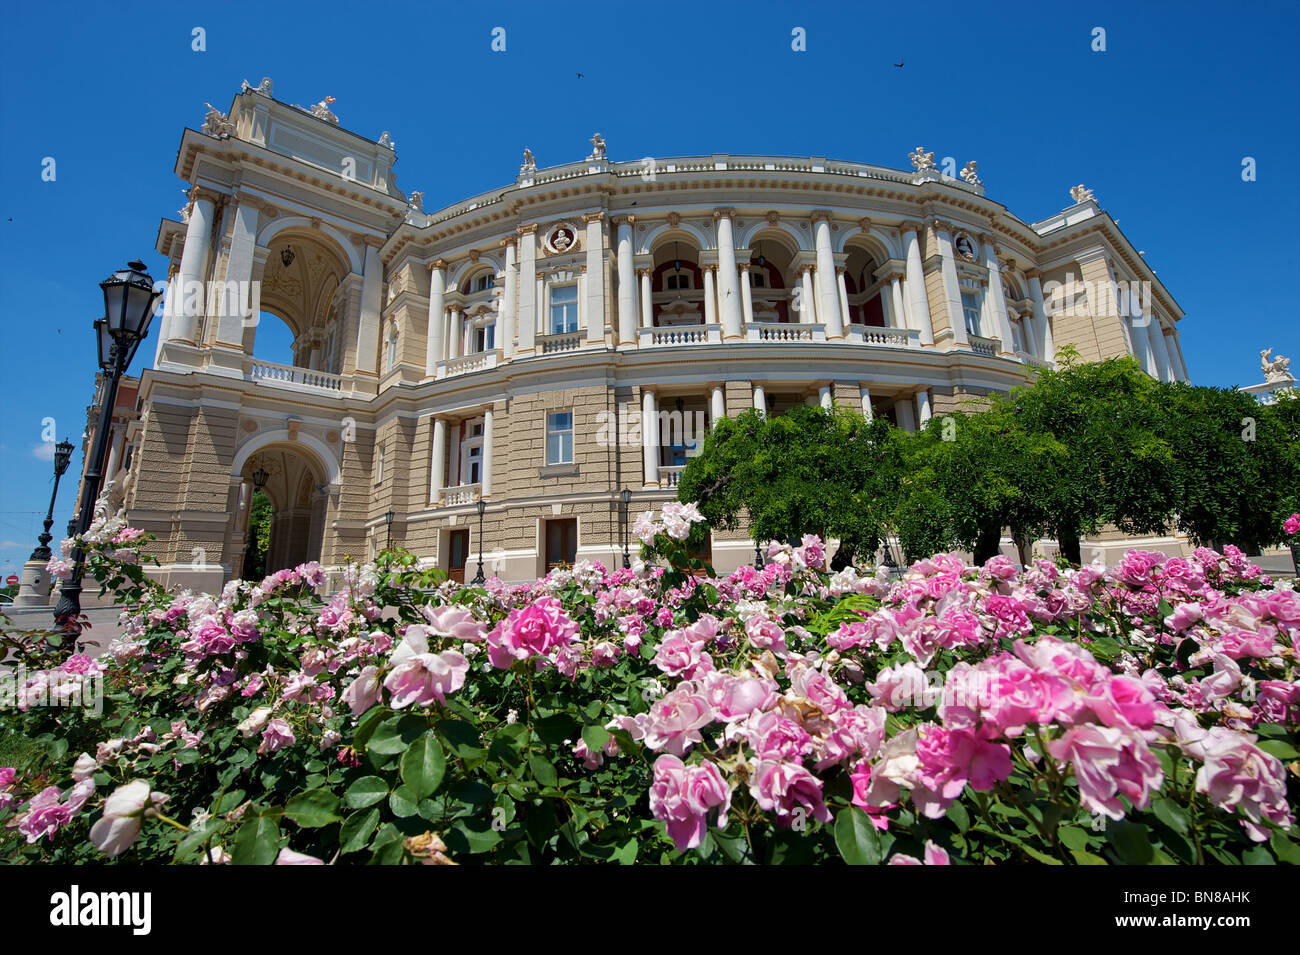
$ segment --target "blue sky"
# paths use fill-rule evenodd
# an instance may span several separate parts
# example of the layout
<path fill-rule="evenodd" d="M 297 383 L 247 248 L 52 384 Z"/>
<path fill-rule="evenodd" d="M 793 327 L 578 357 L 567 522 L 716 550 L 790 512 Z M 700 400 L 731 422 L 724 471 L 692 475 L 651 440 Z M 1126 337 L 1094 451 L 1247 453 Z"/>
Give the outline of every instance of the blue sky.
<path fill-rule="evenodd" d="M 683 7 L 657 4 L 487 3 L 38 3 L 9 5 L 0 60 L 0 249 L 7 266 L 0 439 L 0 576 L 18 572 L 39 533 L 52 482 L 49 448 L 41 446 L 42 419 L 55 418 L 58 435 L 79 442 L 96 367 L 92 321 L 103 309 L 97 282 L 137 255 L 161 278 L 165 263 L 152 249 L 160 217 L 176 217 L 183 184 L 171 174 L 182 129 L 201 125 L 206 101 L 225 111 L 241 81 L 273 77 L 276 98 L 307 106 L 330 94 L 343 126 L 373 137 L 389 129 L 397 147 L 398 186 L 423 191 L 428 210 L 512 181 L 526 145 L 544 167 L 584 157 L 594 130 L 603 132 L 614 160 L 723 152 L 834 157 L 904 168 L 916 144 L 961 163 L 976 158 L 990 196 L 1030 222 L 1067 206 L 1069 185 L 1090 185 L 1183 308 L 1183 349 L 1193 382 L 1227 386 L 1259 382 L 1258 350 L 1267 346 L 1300 359 L 1300 311 L 1293 295 L 1300 255 L 1300 56 L 1300 10 L 1295 3 L 923 3 L 898 16 L 866 3 L 704 2 Z M 259 356 L 286 361 L 288 334 L 259 334 Z M 58 533 L 71 515 L 72 481 L 65 479 L 55 516 Z M 506 28 L 506 52 L 490 50 L 494 27 Z M 806 52 L 791 50 L 793 28 L 806 30 Z M 131 371 L 137 375 L 155 351 L 150 339 Z M 1242 182 L 1243 158 L 1256 161 L 1257 180 Z M 1106 52 L 1091 50 L 1096 27 L 1105 29 Z M 41 180 L 45 157 L 55 159 L 55 181 Z M 194 28 L 205 30 L 203 52 L 194 51 Z"/>

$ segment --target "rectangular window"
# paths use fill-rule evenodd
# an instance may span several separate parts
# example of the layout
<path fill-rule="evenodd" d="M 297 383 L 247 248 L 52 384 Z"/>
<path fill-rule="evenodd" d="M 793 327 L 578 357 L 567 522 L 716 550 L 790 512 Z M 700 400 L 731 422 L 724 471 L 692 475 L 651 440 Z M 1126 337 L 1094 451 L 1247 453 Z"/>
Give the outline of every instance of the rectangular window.
<path fill-rule="evenodd" d="M 551 335 L 577 331 L 578 326 L 577 307 L 578 293 L 576 284 L 555 285 L 550 288 L 551 301 L 550 310 L 551 320 L 550 325 Z"/>
<path fill-rule="evenodd" d="M 573 463 L 573 412 L 548 413 L 547 420 L 546 449 L 546 465 L 569 464 Z"/>
<path fill-rule="evenodd" d="M 979 298 L 975 292 L 962 292 L 961 296 L 967 334 L 981 337 L 980 324 L 981 312 Z"/>
<path fill-rule="evenodd" d="M 479 353 L 494 350 L 494 341 L 495 323 L 475 328 L 475 352 Z"/>

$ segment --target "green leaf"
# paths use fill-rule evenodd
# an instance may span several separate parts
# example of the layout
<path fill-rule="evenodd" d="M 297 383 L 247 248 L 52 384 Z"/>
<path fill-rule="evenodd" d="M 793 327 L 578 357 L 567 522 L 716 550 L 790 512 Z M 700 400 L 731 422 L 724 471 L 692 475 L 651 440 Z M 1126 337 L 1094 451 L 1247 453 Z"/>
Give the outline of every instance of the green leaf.
<path fill-rule="evenodd" d="M 232 854 L 232 862 L 237 865 L 268 865 L 273 863 L 279 852 L 280 832 L 275 819 L 269 816 L 257 815 L 245 822 L 236 833 Z"/>
<path fill-rule="evenodd" d="M 1247 865 L 1276 865 L 1275 861 L 1264 845 L 1257 845 L 1248 850 L 1243 853 L 1242 858 L 1243 863 Z"/>
<path fill-rule="evenodd" d="M 237 807 L 243 800 L 245 796 L 245 790 L 241 789 L 236 789 L 224 792 L 214 806 L 212 812 L 213 815 L 221 815 L 231 811 Z"/>
<path fill-rule="evenodd" d="M 1300 847 L 1281 830 L 1275 830 L 1271 836 L 1270 844 L 1278 860 L 1293 865 L 1300 864 Z"/>
<path fill-rule="evenodd" d="M 878 865 L 883 861 L 885 850 L 881 843 L 879 835 L 867 814 L 860 809 L 851 806 L 842 810 L 837 814 L 834 826 L 834 837 L 837 848 L 844 861 L 850 865 Z"/>
<path fill-rule="evenodd" d="M 1079 851 L 1084 850 L 1088 843 L 1088 834 L 1083 830 L 1077 827 L 1068 826 L 1058 829 L 1058 838 L 1067 848 L 1073 851 Z"/>
<path fill-rule="evenodd" d="M 452 853 L 463 853 L 478 854 L 490 851 L 503 840 L 501 834 L 490 826 L 477 822 L 472 826 L 466 821 L 457 821 L 444 835 L 444 840 Z"/>
<path fill-rule="evenodd" d="M 392 717 L 379 724 L 370 740 L 367 750 L 382 755 L 393 755 L 403 752 L 412 741 L 424 731 L 426 724 L 421 718 L 410 715 Z"/>
<path fill-rule="evenodd" d="M 1153 801 L 1152 810 L 1157 817 L 1177 833 L 1184 836 L 1189 835 L 1190 825 L 1186 812 L 1183 807 L 1169 799 L 1161 797 Z"/>
<path fill-rule="evenodd" d="M 432 794 L 442 782 L 446 766 L 443 750 L 434 731 L 430 730 L 422 737 L 410 745 L 401 761 L 401 776 L 416 801 Z"/>
<path fill-rule="evenodd" d="M 1258 748 L 1282 760 L 1288 760 L 1300 757 L 1300 751 L 1286 741 L 1279 739 L 1265 739 L 1257 743 Z"/>
<path fill-rule="evenodd" d="M 1080 849 L 1072 849 L 1071 854 L 1079 865 L 1108 865 L 1107 861 L 1101 857 Z"/>
<path fill-rule="evenodd" d="M 532 776 L 542 787 L 547 788 L 556 787 L 558 780 L 557 772 L 553 764 L 541 755 L 533 754 L 528 761 Z"/>
<path fill-rule="evenodd" d="M 353 813 L 343 824 L 340 834 L 340 854 L 347 854 L 364 848 L 379 822 L 380 812 L 378 808 L 373 808 L 368 811 Z"/>
<path fill-rule="evenodd" d="M 1129 865 L 1146 865 L 1151 863 L 1153 854 L 1146 827 L 1125 819 L 1115 821 L 1107 820 L 1106 837 L 1122 862 Z"/>
<path fill-rule="evenodd" d="M 389 806 L 394 815 L 400 818 L 405 818 L 416 815 L 418 811 L 418 801 L 404 784 L 389 795 Z"/>
<path fill-rule="evenodd" d="M 970 818 L 967 810 L 961 802 L 958 801 L 953 803 L 948 809 L 946 815 L 957 827 L 960 832 L 964 833 L 969 829 L 970 823 Z"/>
<path fill-rule="evenodd" d="M 587 747 L 588 751 L 594 754 L 600 752 L 607 743 L 611 737 L 609 731 L 599 725 L 588 725 L 582 729 L 582 737 Z"/>
<path fill-rule="evenodd" d="M 371 775 L 359 778 L 350 785 L 344 794 L 344 801 L 349 808 L 358 809 L 372 805 L 382 799 L 389 794 L 390 790 L 389 784 L 379 777 Z"/>
<path fill-rule="evenodd" d="M 318 828 L 340 821 L 342 817 L 338 814 L 339 800 L 337 796 L 325 789 L 315 789 L 294 796 L 287 802 L 284 815 L 304 828 Z"/>

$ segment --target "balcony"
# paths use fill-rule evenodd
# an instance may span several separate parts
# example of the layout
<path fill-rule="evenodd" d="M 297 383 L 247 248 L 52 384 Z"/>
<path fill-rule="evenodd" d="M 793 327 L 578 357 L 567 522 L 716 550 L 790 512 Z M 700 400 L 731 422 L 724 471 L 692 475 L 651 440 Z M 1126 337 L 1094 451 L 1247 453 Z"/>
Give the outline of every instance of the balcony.
<path fill-rule="evenodd" d="M 859 325 L 853 324 L 846 328 L 846 339 L 850 342 L 864 345 L 909 348 L 920 348 L 920 332 L 914 329 Z"/>
<path fill-rule="evenodd" d="M 1001 352 L 1001 343 L 1000 339 L 994 338 L 985 338 L 971 334 L 968 337 L 971 350 L 976 354 L 991 357 L 995 357 Z"/>
<path fill-rule="evenodd" d="M 257 383 L 290 390 L 309 391 L 339 394 L 344 390 L 344 378 L 338 375 L 297 366 L 285 365 L 246 358 L 244 362 L 245 379 Z"/>
<path fill-rule="evenodd" d="M 576 331 L 537 336 L 537 344 L 541 354 L 546 355 L 574 351 L 581 348 L 586 332 L 582 330 L 574 330 Z"/>
<path fill-rule="evenodd" d="M 495 368 L 500 360 L 500 350 L 492 350 L 472 354 L 439 362 L 437 368 L 437 379 L 457 376 L 488 369 Z"/>
<path fill-rule="evenodd" d="M 444 488 L 442 492 L 443 506 L 449 507 L 469 505 L 478 500 L 481 494 L 481 484 L 476 483 Z"/>
<path fill-rule="evenodd" d="M 710 344 L 719 344 L 721 340 L 721 326 L 717 324 L 688 325 L 642 328 L 638 329 L 638 348 L 658 347 L 671 347 Z"/>
<path fill-rule="evenodd" d="M 745 330 L 747 342 L 764 342 L 777 343 L 826 341 L 825 325 L 817 324 L 783 323 L 760 323 L 756 322 L 748 325 Z"/>
<path fill-rule="evenodd" d="M 658 467 L 660 483 L 660 487 L 674 489 L 678 486 L 681 473 L 684 471 L 685 465 L 667 466 L 662 466 Z"/>
<path fill-rule="evenodd" d="M 1041 368 L 1046 368 L 1050 369 L 1055 367 L 1055 363 L 1051 361 L 1037 357 L 1023 351 L 1017 351 L 1017 357 L 1022 363 Z"/>

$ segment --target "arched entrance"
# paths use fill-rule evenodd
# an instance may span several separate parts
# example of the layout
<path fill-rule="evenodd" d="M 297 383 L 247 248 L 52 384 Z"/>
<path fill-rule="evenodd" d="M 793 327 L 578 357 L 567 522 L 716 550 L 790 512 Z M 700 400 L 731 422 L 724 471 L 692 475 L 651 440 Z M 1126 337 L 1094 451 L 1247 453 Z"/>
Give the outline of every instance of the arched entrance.
<path fill-rule="evenodd" d="M 238 475 L 241 483 L 239 523 L 235 541 L 240 561 L 235 575 L 268 574 L 304 563 L 321 560 L 328 507 L 330 502 L 330 475 L 316 455 L 299 443 L 286 441 L 267 444 L 243 458 Z M 267 520 L 262 508 L 256 506 L 262 494 L 269 503 L 269 533 L 258 534 L 256 521 Z"/>

